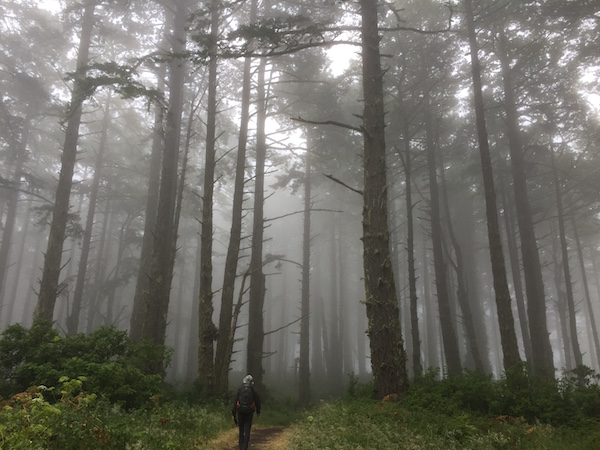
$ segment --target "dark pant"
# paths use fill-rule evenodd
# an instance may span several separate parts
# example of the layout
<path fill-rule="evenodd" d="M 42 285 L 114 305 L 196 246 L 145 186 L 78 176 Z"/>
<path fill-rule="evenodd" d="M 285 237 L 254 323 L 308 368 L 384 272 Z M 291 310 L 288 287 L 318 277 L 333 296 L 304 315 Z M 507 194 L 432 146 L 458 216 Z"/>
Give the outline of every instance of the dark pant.
<path fill-rule="evenodd" d="M 252 412 L 249 414 L 238 414 L 239 434 L 239 450 L 247 450 L 249 446 L 250 432 L 252 424 L 253 416 Z"/>

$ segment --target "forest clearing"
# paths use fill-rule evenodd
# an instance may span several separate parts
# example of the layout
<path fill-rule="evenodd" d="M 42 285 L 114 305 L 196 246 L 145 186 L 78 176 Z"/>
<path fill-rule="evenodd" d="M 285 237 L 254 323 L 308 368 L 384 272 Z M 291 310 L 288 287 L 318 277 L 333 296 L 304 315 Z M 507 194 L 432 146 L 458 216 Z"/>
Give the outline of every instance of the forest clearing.
<path fill-rule="evenodd" d="M 231 446 L 236 436 L 228 413 L 239 384 L 250 378 L 265 405 L 254 431 L 257 445 L 296 449 L 479 449 L 600 449 L 600 136 L 600 2 L 585 0 L 2 0 L 0 7 L 0 438 L 1 448 L 50 448 L 186 449 L 205 444 Z"/>

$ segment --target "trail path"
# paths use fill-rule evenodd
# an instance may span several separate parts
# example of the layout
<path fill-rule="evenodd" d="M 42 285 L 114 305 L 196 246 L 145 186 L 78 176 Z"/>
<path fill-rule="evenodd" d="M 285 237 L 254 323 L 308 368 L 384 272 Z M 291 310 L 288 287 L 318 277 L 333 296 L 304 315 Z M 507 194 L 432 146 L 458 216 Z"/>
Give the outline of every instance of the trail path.
<path fill-rule="evenodd" d="M 253 426 L 252 428 L 249 448 L 255 450 L 283 450 L 287 449 L 289 438 L 292 432 L 291 428 L 277 427 L 269 427 Z M 205 444 L 200 446 L 199 449 L 224 450 L 238 450 L 238 428 L 236 427 L 220 435 L 216 438 Z"/>

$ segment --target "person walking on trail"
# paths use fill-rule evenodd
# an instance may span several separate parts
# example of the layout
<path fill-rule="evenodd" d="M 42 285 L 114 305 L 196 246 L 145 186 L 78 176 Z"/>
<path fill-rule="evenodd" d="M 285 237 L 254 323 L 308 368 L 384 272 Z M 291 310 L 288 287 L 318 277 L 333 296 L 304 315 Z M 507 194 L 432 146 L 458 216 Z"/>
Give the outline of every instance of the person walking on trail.
<path fill-rule="evenodd" d="M 234 422 L 239 426 L 239 450 L 247 450 L 249 445 L 250 433 L 253 419 L 253 415 L 256 411 L 257 416 L 260 416 L 261 410 L 261 404 L 259 394 L 255 391 L 253 378 L 250 374 L 243 378 L 242 386 L 238 390 L 234 402 L 232 412 Z"/>

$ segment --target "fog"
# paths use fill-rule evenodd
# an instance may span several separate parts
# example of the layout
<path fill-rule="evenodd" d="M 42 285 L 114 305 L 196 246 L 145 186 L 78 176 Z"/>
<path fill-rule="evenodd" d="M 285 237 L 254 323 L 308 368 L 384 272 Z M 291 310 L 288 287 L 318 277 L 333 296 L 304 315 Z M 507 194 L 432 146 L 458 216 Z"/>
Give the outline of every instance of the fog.
<path fill-rule="evenodd" d="M 189 2 L 26 2 L 8 0 L 0 8 L 0 232 L 0 328 L 47 319 L 63 334 L 90 333 L 101 326 L 112 326 L 173 350 L 169 365 L 157 369 L 173 384 L 184 387 L 194 382 L 227 390 L 218 361 L 223 358 L 230 385 L 252 371 L 262 388 L 286 389 L 316 398 L 341 395 L 350 379 L 368 380 L 397 355 L 410 380 L 430 370 L 441 376 L 467 369 L 502 377 L 509 359 L 523 361 L 537 373 L 571 370 L 581 364 L 599 370 L 600 348 L 596 317 L 600 314 L 598 120 L 597 56 L 593 50 L 599 14 L 595 7 L 572 10 L 563 5 L 497 5 L 481 1 L 472 12 L 476 33 L 470 34 L 469 10 L 459 1 L 452 10 L 437 1 L 395 1 L 379 8 L 379 49 L 376 57 L 384 85 L 381 97 L 366 89 L 368 46 L 362 46 L 360 2 Z M 377 340 L 377 308 L 384 303 L 371 292 L 370 280 L 386 286 L 389 266 L 395 295 L 383 316 L 398 315 L 400 345 L 375 364 L 370 353 L 386 346 Z M 373 99 L 383 106 L 385 131 L 383 189 L 371 196 L 369 153 L 374 136 L 366 113 Z M 386 227 L 378 236 L 389 253 L 376 276 L 364 266 L 379 253 L 368 226 L 378 218 Z"/>

